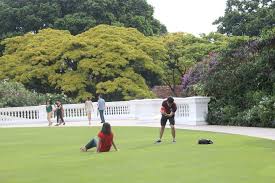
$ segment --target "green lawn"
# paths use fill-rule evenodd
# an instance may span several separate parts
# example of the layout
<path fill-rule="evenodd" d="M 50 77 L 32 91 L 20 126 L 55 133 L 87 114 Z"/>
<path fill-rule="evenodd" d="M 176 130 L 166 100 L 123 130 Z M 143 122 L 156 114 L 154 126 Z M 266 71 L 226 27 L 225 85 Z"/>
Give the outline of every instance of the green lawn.
<path fill-rule="evenodd" d="M 275 141 L 261 139 L 235 135 L 231 135 L 215 133 L 177 130 L 177 144 L 171 143 L 170 129 L 166 129 L 163 144 L 152 144 L 158 135 L 158 129 L 154 128 L 132 127 L 112 127 L 115 134 L 115 140 L 120 151 L 97 154 L 94 151 L 85 153 L 79 151 L 80 146 L 86 144 L 88 140 L 96 135 L 100 128 L 98 127 L 73 127 L 69 128 L 20 128 L 0 129 L 0 183 L 54 183 L 58 182 L 63 183 L 154 183 L 268 183 L 275 182 Z M 214 145 L 197 145 L 196 143 L 199 138 L 209 138 L 214 141 Z"/>

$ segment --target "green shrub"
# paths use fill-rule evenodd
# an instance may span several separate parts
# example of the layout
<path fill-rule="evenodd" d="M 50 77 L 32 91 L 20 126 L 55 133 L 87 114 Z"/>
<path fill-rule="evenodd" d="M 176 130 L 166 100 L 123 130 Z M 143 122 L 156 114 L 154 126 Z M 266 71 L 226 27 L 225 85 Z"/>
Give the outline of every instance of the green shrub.
<path fill-rule="evenodd" d="M 32 106 L 44 104 L 46 100 L 50 100 L 53 102 L 57 100 L 61 100 L 64 103 L 70 103 L 74 102 L 74 101 L 63 94 L 41 94 L 34 91 L 30 91 L 25 88 L 23 84 L 16 82 L 10 82 L 3 80 L 5 81 L 0 81 L 0 108 L 5 107 L 15 107 L 28 106 Z"/>
<path fill-rule="evenodd" d="M 204 87 L 205 95 L 212 96 L 212 100 L 209 105 L 209 110 L 208 119 L 209 124 L 222 125 L 252 126 L 261 127 L 275 127 L 275 89 L 274 85 L 275 81 L 275 53 L 274 49 L 275 45 L 275 34 L 267 36 L 263 38 L 255 38 L 235 43 L 231 42 L 225 52 L 221 53 L 218 62 L 213 71 L 205 73 L 204 80 L 200 81 Z"/>

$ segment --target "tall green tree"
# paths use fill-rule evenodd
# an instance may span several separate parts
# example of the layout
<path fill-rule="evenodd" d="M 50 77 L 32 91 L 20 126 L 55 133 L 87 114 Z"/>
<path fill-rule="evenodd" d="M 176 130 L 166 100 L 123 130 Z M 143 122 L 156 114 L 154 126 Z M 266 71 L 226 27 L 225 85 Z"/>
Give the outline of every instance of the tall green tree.
<path fill-rule="evenodd" d="M 212 24 L 218 24 L 218 32 L 223 34 L 240 36 L 243 35 L 252 36 L 256 36 L 260 35 L 261 31 L 267 29 L 274 27 L 275 23 L 275 0 L 227 0 L 226 10 L 224 16 L 219 18 Z"/>
<path fill-rule="evenodd" d="M 251 38 L 247 36 L 232 36 L 228 37 L 226 46 L 219 50 L 210 54 L 190 69 L 188 73 L 184 75 L 183 82 L 184 94 L 188 96 L 199 95 L 211 96 L 211 100 L 209 106 L 208 120 L 209 124 L 222 125 L 252 126 L 271 127 L 275 127 L 275 61 L 275 53 L 274 49 L 275 45 L 275 28 L 263 32 L 260 37 L 255 37 Z"/>
<path fill-rule="evenodd" d="M 98 93 L 105 94 L 107 100 L 123 100 L 137 98 L 145 98 L 153 96 L 148 87 L 161 83 L 161 76 L 163 72 L 160 62 L 166 57 L 166 50 L 160 41 L 154 38 L 147 37 L 133 28 L 126 28 L 104 25 L 100 25 L 74 37 L 67 31 L 48 29 L 43 30 L 36 34 L 29 33 L 25 35 L 6 39 L 2 42 L 6 47 L 4 54 L 0 59 L 0 79 L 9 79 L 23 83 L 28 88 L 42 93 L 64 93 L 71 97 L 81 100 L 89 96 Z"/>
<path fill-rule="evenodd" d="M 167 32 L 165 26 L 153 17 L 153 8 L 144 0 L 65 0 L 0 0 L 0 39 L 3 38 L 15 35 L 21 35 L 28 32 L 36 33 L 40 30 L 46 28 L 54 28 L 68 30 L 75 35 L 83 32 L 95 26 L 100 24 L 117 25 L 136 28 L 146 35 L 158 35 Z"/>
<path fill-rule="evenodd" d="M 176 95 L 175 88 L 176 90 L 176 85 L 182 84 L 182 77 L 188 70 L 191 67 L 198 62 L 202 61 L 204 57 L 208 55 L 211 52 L 217 51 L 221 49 L 227 45 L 227 37 L 220 34 L 212 33 L 208 35 L 203 35 L 200 37 L 195 37 L 194 35 L 183 33 L 174 33 L 165 35 L 161 38 L 165 46 L 168 51 L 168 57 L 164 60 L 163 65 L 165 72 L 163 76 L 163 81 L 165 85 L 169 86 L 172 92 Z"/>
<path fill-rule="evenodd" d="M 206 70 L 203 74 L 201 82 L 205 94 L 212 97 L 209 108 L 208 120 L 210 124 L 248 126 L 275 127 L 275 71 L 275 53 L 274 49 L 275 45 L 275 28 L 263 32 L 260 37 L 254 38 L 250 38 L 247 36 L 238 36 L 231 37 L 229 45 L 223 52 L 219 53 L 219 57 L 216 60 L 214 65 Z"/>

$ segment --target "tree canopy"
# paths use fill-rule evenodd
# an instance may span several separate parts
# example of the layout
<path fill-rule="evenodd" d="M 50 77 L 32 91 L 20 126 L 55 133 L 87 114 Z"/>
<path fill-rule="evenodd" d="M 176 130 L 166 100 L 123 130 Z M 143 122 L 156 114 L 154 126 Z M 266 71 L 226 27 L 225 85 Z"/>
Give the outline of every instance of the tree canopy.
<path fill-rule="evenodd" d="M 227 4 L 224 16 L 217 19 L 214 23 L 218 25 L 218 32 L 225 34 L 239 36 L 243 35 L 252 36 L 259 36 L 261 33 L 261 31 L 274 27 L 275 23 L 275 0 L 227 0 Z"/>
<path fill-rule="evenodd" d="M 197 63 L 184 77 L 184 86 L 187 96 L 200 95 L 211 96 L 211 101 L 209 105 L 208 123 L 213 124 L 248 126 L 275 127 L 275 123 L 275 75 L 275 54 L 274 50 L 275 42 L 275 28 L 262 32 L 261 37 L 253 38 L 246 36 L 234 36 L 230 37 L 227 47 L 221 51 L 211 55 L 202 62 Z"/>
<path fill-rule="evenodd" d="M 198 62 L 202 61 L 204 57 L 208 56 L 209 53 L 217 51 L 227 46 L 227 42 L 228 38 L 227 37 L 217 33 L 211 33 L 208 35 L 202 35 L 201 37 L 197 37 L 191 34 L 183 33 L 172 33 L 160 37 L 168 52 L 168 56 L 164 61 L 163 66 L 166 74 L 163 77 L 163 81 L 165 85 L 169 86 L 173 93 L 175 94 L 175 89 L 177 85 L 181 84 L 182 76 L 194 65 Z"/>
<path fill-rule="evenodd" d="M 36 34 L 29 33 L 23 36 L 19 36 L 7 39 L 2 42 L 6 48 L 4 54 L 0 59 L 0 79 L 11 79 L 23 83 L 28 89 L 32 89 L 41 93 L 49 93 L 54 92 L 59 93 L 63 92 L 69 96 L 80 100 L 84 99 L 88 96 L 98 93 L 105 94 L 107 100 L 126 100 L 136 98 L 145 98 L 153 96 L 148 87 L 161 83 L 161 76 L 163 72 L 160 62 L 165 58 L 166 50 L 159 40 L 154 38 L 146 37 L 135 29 L 110 26 L 104 25 L 100 25 L 76 36 L 71 35 L 68 31 L 45 29 Z"/>
<path fill-rule="evenodd" d="M 15 35 L 21 35 L 28 32 L 36 33 L 40 30 L 46 28 L 51 28 L 69 30 L 74 35 L 81 33 L 97 25 L 102 24 L 130 27 L 137 28 L 138 30 L 146 35 L 158 35 L 167 32 L 166 27 L 153 17 L 153 7 L 148 4 L 145 0 L 66 0 L 0 0 L 0 39 L 1 39 Z"/>

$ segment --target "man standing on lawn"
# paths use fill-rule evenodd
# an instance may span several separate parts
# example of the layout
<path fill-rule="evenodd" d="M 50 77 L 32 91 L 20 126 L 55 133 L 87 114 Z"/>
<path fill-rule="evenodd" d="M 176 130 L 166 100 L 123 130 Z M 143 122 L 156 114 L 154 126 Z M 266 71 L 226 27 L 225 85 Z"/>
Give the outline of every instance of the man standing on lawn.
<path fill-rule="evenodd" d="M 98 110 L 100 114 L 101 123 L 105 123 L 104 113 L 105 107 L 105 101 L 102 97 L 102 95 L 99 95 L 98 98 Z"/>
<path fill-rule="evenodd" d="M 162 138 L 165 128 L 167 121 L 168 119 L 170 124 L 171 129 L 171 133 L 173 138 L 172 142 L 174 143 L 176 142 L 175 135 L 175 117 L 175 113 L 177 109 L 176 103 L 174 101 L 173 96 L 172 98 L 171 96 L 162 102 L 161 113 L 161 122 L 160 120 L 161 126 L 159 138 L 155 143 L 160 143 L 162 142 Z"/>

